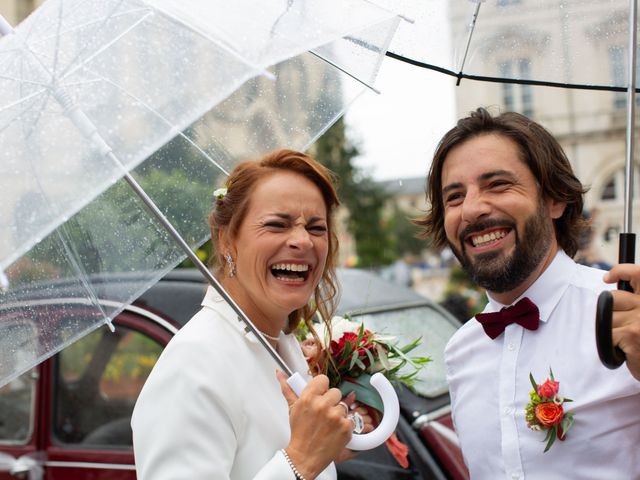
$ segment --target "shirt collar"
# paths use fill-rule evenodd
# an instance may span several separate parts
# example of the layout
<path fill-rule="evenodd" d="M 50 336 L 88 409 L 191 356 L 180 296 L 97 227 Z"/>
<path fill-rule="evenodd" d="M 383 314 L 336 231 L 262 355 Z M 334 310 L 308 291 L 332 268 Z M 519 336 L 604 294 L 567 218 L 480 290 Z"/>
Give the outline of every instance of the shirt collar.
<path fill-rule="evenodd" d="M 533 284 L 519 297 L 513 303 L 526 296 L 535 303 L 539 309 L 541 321 L 546 322 L 569 285 L 569 279 L 573 276 L 576 265 L 574 261 L 563 251 L 559 249 L 551 264 L 547 267 Z M 491 312 L 498 311 L 507 305 L 502 304 L 493 299 L 487 294 L 489 301 L 484 312 Z"/>
<path fill-rule="evenodd" d="M 240 321 L 235 311 L 222 297 L 215 288 L 209 285 L 201 305 L 204 307 L 209 308 L 219 313 L 219 316 L 236 330 L 249 342 L 255 344 L 261 344 L 257 338 L 246 326 L 244 322 Z M 307 377 L 308 366 L 303 356 L 299 344 L 294 334 L 286 334 L 281 331 L 279 335 L 278 347 L 276 349 L 283 360 L 293 371 L 297 371 Z"/>

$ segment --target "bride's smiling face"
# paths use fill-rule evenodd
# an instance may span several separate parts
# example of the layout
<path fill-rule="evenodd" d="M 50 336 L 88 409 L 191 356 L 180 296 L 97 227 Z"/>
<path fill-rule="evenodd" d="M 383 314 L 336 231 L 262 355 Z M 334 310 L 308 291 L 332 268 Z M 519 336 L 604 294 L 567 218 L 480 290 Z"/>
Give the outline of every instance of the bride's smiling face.
<path fill-rule="evenodd" d="M 328 253 L 329 239 L 327 209 L 320 189 L 308 179 L 297 173 L 286 171 L 278 171 L 259 181 L 250 196 L 248 209 L 235 238 L 229 239 L 225 249 L 230 252 L 236 263 L 235 277 L 225 277 L 224 283 L 234 299 L 251 319 L 261 318 L 270 323 L 278 322 L 278 330 L 290 313 L 306 305 L 322 277 Z"/>

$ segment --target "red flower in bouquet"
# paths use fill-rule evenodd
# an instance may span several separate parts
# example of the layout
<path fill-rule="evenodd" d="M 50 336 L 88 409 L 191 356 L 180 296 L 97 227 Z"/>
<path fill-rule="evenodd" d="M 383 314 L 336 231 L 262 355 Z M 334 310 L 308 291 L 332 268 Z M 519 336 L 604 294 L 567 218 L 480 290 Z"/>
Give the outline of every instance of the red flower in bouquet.
<path fill-rule="evenodd" d="M 525 408 L 525 417 L 528 427 L 536 431 L 547 431 L 544 441 L 548 442 L 543 452 L 548 451 L 554 443 L 556 439 L 564 440 L 568 431 L 573 423 L 573 412 L 564 412 L 563 403 L 573 401 L 559 395 L 560 382 L 556 381 L 550 368 L 550 377 L 542 384 L 538 385 L 535 380 L 532 374 L 530 374 L 530 379 L 533 389 L 530 393 L 530 401 Z"/>
<path fill-rule="evenodd" d="M 332 359 L 336 362 L 335 366 L 339 373 L 358 376 L 374 363 L 376 352 L 375 353 L 376 345 L 374 335 L 371 331 L 364 329 L 361 333 L 346 331 L 342 335 L 338 340 L 331 340 L 329 349 Z M 356 354 L 357 360 L 352 364 L 352 360 Z"/>
<path fill-rule="evenodd" d="M 415 382 L 418 373 L 431 358 L 409 355 L 422 342 L 420 337 L 406 346 L 400 347 L 396 338 L 391 336 L 381 335 L 365 328 L 364 324 L 354 322 L 347 318 L 335 317 L 331 323 L 331 332 L 321 329 L 318 333 L 319 343 L 308 334 L 301 342 L 301 347 L 309 365 L 311 375 L 325 373 L 329 378 L 331 387 L 339 388 L 344 396 L 352 392 L 356 392 L 356 400 L 368 409 L 372 418 L 378 418 L 383 409 L 382 401 L 377 392 L 370 384 L 371 375 L 380 371 L 392 383 L 405 385 L 411 387 Z M 394 435 L 387 442 L 388 447 L 394 456 L 403 467 L 408 468 L 407 454 L 408 450 Z"/>

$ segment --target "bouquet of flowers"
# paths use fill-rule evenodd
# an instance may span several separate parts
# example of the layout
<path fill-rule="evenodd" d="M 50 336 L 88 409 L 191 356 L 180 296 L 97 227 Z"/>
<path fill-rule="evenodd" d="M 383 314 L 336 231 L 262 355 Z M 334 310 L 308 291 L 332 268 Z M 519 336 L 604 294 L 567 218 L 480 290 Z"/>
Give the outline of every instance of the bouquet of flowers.
<path fill-rule="evenodd" d="M 535 431 L 547 431 L 546 436 L 543 441 L 547 442 L 544 452 L 548 451 L 554 443 L 557 437 L 561 441 L 565 439 L 567 433 L 573 423 L 573 412 L 564 412 L 563 404 L 573 400 L 559 396 L 559 382 L 555 381 L 552 370 L 550 368 L 550 374 L 546 381 L 539 386 L 530 372 L 530 379 L 533 389 L 530 393 L 530 401 L 525 408 L 525 417 L 528 427 Z"/>
<path fill-rule="evenodd" d="M 399 346 L 397 338 L 368 330 L 363 323 L 354 322 L 350 318 L 334 317 L 331 323 L 331 332 L 327 331 L 326 327 L 318 329 L 318 340 L 307 331 L 302 334 L 301 346 L 312 375 L 323 373 L 329 377 L 331 387 L 339 388 L 344 397 L 351 392 L 355 392 L 357 401 L 366 406 L 373 418 L 379 418 L 383 410 L 382 401 L 377 392 L 369 383 L 371 376 L 379 371 L 393 384 L 403 384 L 409 387 L 414 385 L 418 373 L 432 358 L 410 355 L 421 342 L 420 336 L 406 346 Z M 409 450 L 394 435 L 387 442 L 390 451 L 403 467 L 408 468 L 407 454 Z"/>

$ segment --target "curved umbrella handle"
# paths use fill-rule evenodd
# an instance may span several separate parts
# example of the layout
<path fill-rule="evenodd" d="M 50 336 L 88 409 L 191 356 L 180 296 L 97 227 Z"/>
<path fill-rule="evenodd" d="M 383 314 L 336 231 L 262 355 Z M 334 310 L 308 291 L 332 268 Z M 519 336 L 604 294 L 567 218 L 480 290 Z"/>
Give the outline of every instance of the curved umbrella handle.
<path fill-rule="evenodd" d="M 370 383 L 379 394 L 383 402 L 384 410 L 384 414 L 380 423 L 376 429 L 371 432 L 364 434 L 354 434 L 351 440 L 347 445 L 348 449 L 361 451 L 373 449 L 386 441 L 396 429 L 399 418 L 399 403 L 397 395 L 393 387 L 387 378 L 379 372 L 371 376 Z M 304 378 L 296 371 L 287 381 L 294 391 L 299 396 L 306 385 Z"/>
<path fill-rule="evenodd" d="M 608 291 L 602 291 L 598 298 L 596 314 L 596 344 L 599 357 L 604 366 L 610 369 L 615 369 L 620 367 L 626 359 L 624 352 L 620 348 L 613 346 L 612 332 L 613 295 Z"/>

